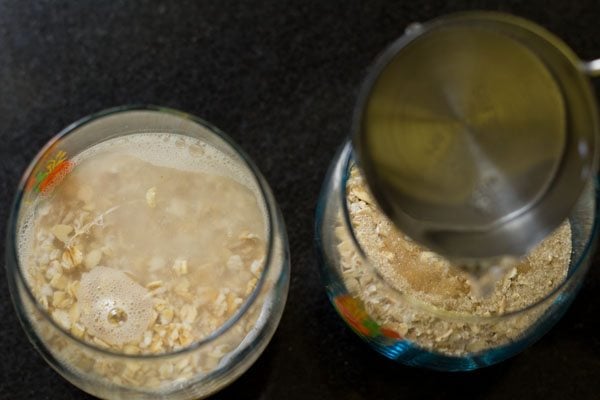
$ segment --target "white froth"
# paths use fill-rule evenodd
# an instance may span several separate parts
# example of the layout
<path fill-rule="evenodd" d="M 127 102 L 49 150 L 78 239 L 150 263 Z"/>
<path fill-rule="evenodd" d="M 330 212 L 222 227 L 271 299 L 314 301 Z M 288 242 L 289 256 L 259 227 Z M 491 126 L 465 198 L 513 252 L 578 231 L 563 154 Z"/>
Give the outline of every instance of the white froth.
<path fill-rule="evenodd" d="M 23 216 L 23 220 L 20 224 L 17 234 L 17 252 L 19 256 L 24 255 L 30 251 L 33 239 L 34 231 L 34 213 L 29 213 L 31 214 Z M 23 262 L 22 260 L 19 261 Z"/>
<path fill-rule="evenodd" d="M 139 340 L 153 319 L 153 301 L 147 290 L 121 271 L 111 268 L 99 266 L 84 274 L 83 273 L 78 294 L 78 299 L 81 311 L 81 321 L 89 333 L 110 344 L 118 345 Z M 120 324 L 111 323 L 108 319 L 109 313 L 114 309 L 124 310 L 128 318 Z"/>
<path fill-rule="evenodd" d="M 178 134 L 150 133 L 139 133 L 112 139 L 98 144 L 76 155 L 72 161 L 77 164 L 98 154 L 107 152 L 115 154 L 124 154 L 132 156 L 159 167 L 166 167 L 189 172 L 201 172 L 228 177 L 245 186 L 255 192 L 258 190 L 256 182 L 241 160 L 235 160 L 214 147 L 197 139 Z"/>
<path fill-rule="evenodd" d="M 36 216 L 35 211 L 35 207 L 31 207 L 31 211 L 27 214 L 23 216 L 21 221 L 18 227 L 16 244 L 17 258 L 22 265 L 28 265 L 26 260 L 33 255 L 32 253 L 35 240 L 35 222 Z M 30 271 L 25 271 L 28 278 Z"/>
<path fill-rule="evenodd" d="M 243 185 L 252 191 L 255 196 L 263 217 L 267 220 L 267 211 L 261 191 L 253 175 L 241 159 L 235 159 L 209 144 L 188 136 L 172 133 L 137 133 L 108 140 L 91 147 L 76 155 L 72 160 L 76 165 L 81 162 L 98 154 L 106 152 L 133 156 L 156 166 L 166 167 L 189 172 L 200 172 L 227 177 Z"/>

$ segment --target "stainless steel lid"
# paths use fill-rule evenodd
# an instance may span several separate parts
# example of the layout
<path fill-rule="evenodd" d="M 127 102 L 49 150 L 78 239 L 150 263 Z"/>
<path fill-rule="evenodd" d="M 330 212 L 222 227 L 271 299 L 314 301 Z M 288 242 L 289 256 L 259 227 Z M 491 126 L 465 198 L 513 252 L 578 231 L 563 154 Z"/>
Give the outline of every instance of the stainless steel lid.
<path fill-rule="evenodd" d="M 387 49 L 375 64 L 362 90 L 355 114 L 353 140 L 359 164 L 379 205 L 402 231 L 438 253 L 454 258 L 470 259 L 525 254 L 568 216 L 584 185 L 595 174 L 598 125 L 595 102 L 587 77 L 580 72 L 582 64 L 564 43 L 536 24 L 508 15 L 495 13 L 466 13 L 441 18 L 424 25 L 413 25 L 405 35 Z"/>

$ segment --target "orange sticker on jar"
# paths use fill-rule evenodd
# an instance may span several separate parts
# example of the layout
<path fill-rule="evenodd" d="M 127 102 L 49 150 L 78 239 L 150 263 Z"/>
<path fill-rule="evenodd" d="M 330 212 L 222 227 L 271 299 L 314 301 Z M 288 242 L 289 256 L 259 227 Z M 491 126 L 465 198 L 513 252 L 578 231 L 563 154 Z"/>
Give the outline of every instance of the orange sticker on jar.
<path fill-rule="evenodd" d="M 26 192 L 44 195 L 50 194 L 54 189 L 66 176 L 72 170 L 74 163 L 67 158 L 67 154 L 65 151 L 59 150 L 51 159 L 47 161 L 44 169 L 39 170 L 29 178 L 26 189 Z"/>
<path fill-rule="evenodd" d="M 401 339 L 402 337 L 395 331 L 389 328 L 381 326 L 370 317 L 360 302 L 349 295 L 339 295 L 334 298 L 334 303 L 337 310 L 351 326 L 351 327 L 364 336 L 374 337 L 383 336 L 390 339 Z"/>

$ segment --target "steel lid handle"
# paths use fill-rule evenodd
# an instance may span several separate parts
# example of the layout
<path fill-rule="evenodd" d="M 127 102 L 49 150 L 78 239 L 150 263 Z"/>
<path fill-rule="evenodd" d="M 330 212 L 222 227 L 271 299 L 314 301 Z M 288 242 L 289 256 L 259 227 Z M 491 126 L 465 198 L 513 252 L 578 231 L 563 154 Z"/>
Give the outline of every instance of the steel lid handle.
<path fill-rule="evenodd" d="M 587 61 L 583 62 L 582 66 L 583 72 L 587 75 L 591 77 L 600 77 L 600 58 L 595 60 Z"/>

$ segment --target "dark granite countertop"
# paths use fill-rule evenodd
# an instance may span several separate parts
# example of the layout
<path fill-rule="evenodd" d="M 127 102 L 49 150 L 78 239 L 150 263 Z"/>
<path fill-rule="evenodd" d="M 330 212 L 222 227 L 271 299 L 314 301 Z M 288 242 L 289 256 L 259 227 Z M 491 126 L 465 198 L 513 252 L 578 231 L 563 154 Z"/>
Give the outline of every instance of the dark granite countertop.
<path fill-rule="evenodd" d="M 563 38 L 583 58 L 600 57 L 600 4 L 597 0 L 567 1 L 462 1 L 451 2 L 430 0 L 409 2 L 332 0 L 192 1 L 44 1 L 0 0 L 0 237 L 4 237 L 7 214 L 17 181 L 30 159 L 53 134 L 80 117 L 108 107 L 134 103 L 151 103 L 184 110 L 206 119 L 230 134 L 255 160 L 273 188 L 287 221 L 292 257 L 292 279 L 287 307 L 274 339 L 254 366 L 231 386 L 216 395 L 215 399 L 433 399 L 465 394 L 466 398 L 600 399 L 600 336 L 593 327 L 600 310 L 600 261 L 597 257 L 580 295 L 561 322 L 537 344 L 506 363 L 471 373 L 440 373 L 400 366 L 376 354 L 345 326 L 329 304 L 321 284 L 313 248 L 313 215 L 317 196 L 329 162 L 348 131 L 355 93 L 368 65 L 383 47 L 401 34 L 406 24 L 462 9 L 492 9 L 512 12 L 535 20 Z M 30 345 L 16 319 L 4 279 L 0 278 L 0 400 L 85 399 L 91 398 L 55 374 Z"/>

